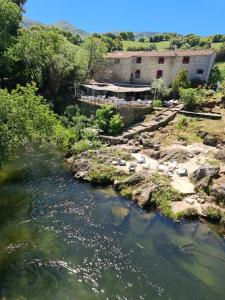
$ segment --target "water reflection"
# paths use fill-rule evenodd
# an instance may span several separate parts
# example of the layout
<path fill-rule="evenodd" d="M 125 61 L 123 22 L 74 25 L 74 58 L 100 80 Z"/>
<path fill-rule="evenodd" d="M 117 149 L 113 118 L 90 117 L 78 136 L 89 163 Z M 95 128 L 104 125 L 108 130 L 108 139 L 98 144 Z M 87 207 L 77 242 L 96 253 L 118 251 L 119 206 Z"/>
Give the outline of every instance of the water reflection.
<path fill-rule="evenodd" d="M 225 288 L 223 281 L 225 266 L 225 245 L 223 237 L 218 234 L 215 229 L 204 223 L 195 222 L 191 223 L 176 224 L 157 214 L 144 212 L 128 201 L 118 196 L 111 190 L 101 190 L 89 185 L 79 183 L 74 181 L 69 171 L 63 167 L 53 155 L 30 153 L 28 162 L 27 157 L 22 160 L 26 165 L 26 176 L 21 176 L 21 180 L 8 181 L 1 187 L 0 208 L 0 295 L 6 299 L 55 300 L 123 299 L 224 299 Z"/>

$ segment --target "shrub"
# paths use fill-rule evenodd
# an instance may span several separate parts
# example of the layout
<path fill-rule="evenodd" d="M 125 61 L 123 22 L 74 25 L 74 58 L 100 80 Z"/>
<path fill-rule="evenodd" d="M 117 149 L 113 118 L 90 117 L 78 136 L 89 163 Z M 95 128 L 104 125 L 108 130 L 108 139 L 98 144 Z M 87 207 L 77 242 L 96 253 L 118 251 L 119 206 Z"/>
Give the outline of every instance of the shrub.
<path fill-rule="evenodd" d="M 190 87 L 190 83 L 188 79 L 188 75 L 186 70 L 181 70 L 174 79 L 172 85 L 172 91 L 174 95 L 174 96 L 178 96 L 179 92 L 181 88 L 185 89 Z"/>
<path fill-rule="evenodd" d="M 90 173 L 89 174 L 90 181 L 95 184 L 103 185 L 104 184 L 109 184 L 113 183 L 118 173 L 115 168 L 111 166 L 105 165 L 96 164 L 92 169 Z"/>
<path fill-rule="evenodd" d="M 123 119 L 119 113 L 118 113 L 112 117 L 109 124 L 109 132 L 114 135 L 116 135 L 120 133 L 121 133 L 123 126 L 124 126 Z"/>
<path fill-rule="evenodd" d="M 180 212 L 179 212 L 176 214 L 176 218 L 179 219 L 184 218 L 194 220 L 192 219 L 196 219 L 200 216 L 199 215 L 198 211 L 194 208 L 189 208 L 184 211 Z"/>
<path fill-rule="evenodd" d="M 154 100 L 153 103 L 153 107 L 162 107 L 163 105 L 162 100 Z"/>
<path fill-rule="evenodd" d="M 209 219 L 213 221 L 220 221 L 222 216 L 220 210 L 216 208 L 211 206 L 210 208 L 210 206 L 208 207 L 204 210 L 204 213 L 207 219 Z"/>
<path fill-rule="evenodd" d="M 185 108 L 191 110 L 195 110 L 197 106 L 201 103 L 201 99 L 199 94 L 197 90 L 192 88 L 188 88 L 188 89 L 181 88 L 180 91 L 181 101 L 184 105 Z"/>
<path fill-rule="evenodd" d="M 88 140 L 81 140 L 79 141 L 73 145 L 72 150 L 75 155 L 76 155 L 88 150 L 93 150 L 97 149 L 101 146 L 101 142 L 97 140 L 90 141 Z"/>
<path fill-rule="evenodd" d="M 111 119 L 115 113 L 115 108 L 111 105 L 105 105 L 96 111 L 96 114 L 95 123 L 99 129 L 100 129 L 104 132 L 108 132 L 109 128 L 109 124 Z"/>
<path fill-rule="evenodd" d="M 186 117 L 181 117 L 178 122 L 177 124 L 177 128 L 181 129 L 184 128 L 188 127 L 188 121 Z"/>

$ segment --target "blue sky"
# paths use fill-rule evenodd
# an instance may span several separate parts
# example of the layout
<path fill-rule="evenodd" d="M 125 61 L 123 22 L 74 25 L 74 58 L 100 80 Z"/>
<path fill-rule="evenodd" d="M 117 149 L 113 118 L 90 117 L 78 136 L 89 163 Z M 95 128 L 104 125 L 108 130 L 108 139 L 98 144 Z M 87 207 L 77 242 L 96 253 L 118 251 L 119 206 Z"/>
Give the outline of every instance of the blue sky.
<path fill-rule="evenodd" d="M 219 33 L 225 33 L 225 0 L 138 0 L 68 0 L 28 0 L 26 6 L 26 15 L 31 18 L 46 23 L 53 23 L 62 20 L 66 20 L 76 26 L 89 32 L 126 31 L 132 31 L 136 32 L 143 31 L 166 32 L 193 33 L 204 35 Z"/>

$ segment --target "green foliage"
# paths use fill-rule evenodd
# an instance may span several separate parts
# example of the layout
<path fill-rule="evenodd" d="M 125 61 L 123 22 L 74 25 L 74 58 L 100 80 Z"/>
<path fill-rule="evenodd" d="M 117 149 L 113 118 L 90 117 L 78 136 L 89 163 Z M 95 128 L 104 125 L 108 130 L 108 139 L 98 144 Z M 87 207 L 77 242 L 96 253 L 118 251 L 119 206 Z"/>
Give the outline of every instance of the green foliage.
<path fill-rule="evenodd" d="M 43 98 L 39 96 L 36 96 L 36 89 L 35 85 L 28 85 L 25 87 L 18 86 L 16 90 L 14 90 L 10 93 L 6 90 L 0 90 L 0 118 L 1 122 L 0 127 L 0 162 L 8 158 L 14 154 L 19 148 L 24 146 L 28 143 L 39 142 L 44 145 L 45 144 L 57 145 L 64 149 L 68 147 L 72 137 L 71 132 L 63 127 L 55 115 L 45 103 Z"/>
<path fill-rule="evenodd" d="M 114 167 L 106 165 L 98 164 L 94 165 L 90 173 L 89 174 L 90 181 L 95 184 L 103 185 L 104 184 L 109 184 L 113 183 L 118 174 L 117 170 Z"/>
<path fill-rule="evenodd" d="M 171 92 L 171 90 L 169 89 L 165 80 L 161 78 L 157 79 L 153 82 L 151 86 L 154 92 L 154 99 L 158 98 L 159 97 L 167 97 Z"/>
<path fill-rule="evenodd" d="M 134 35 L 132 32 L 120 32 L 119 36 L 118 36 L 121 40 L 125 40 L 134 41 L 135 40 Z"/>
<path fill-rule="evenodd" d="M 21 31 L 16 44 L 9 50 L 7 55 L 11 61 L 12 69 L 14 76 L 18 82 L 25 83 L 34 80 L 47 97 L 55 100 L 55 97 L 64 81 L 72 81 L 83 77 L 87 69 L 84 58 L 85 58 L 85 51 L 69 42 L 63 35 L 58 33 L 55 29 L 37 26 L 30 29 Z"/>
<path fill-rule="evenodd" d="M 189 208 L 184 211 L 176 213 L 174 217 L 176 218 L 174 219 L 178 219 L 178 220 L 183 218 L 188 219 L 189 219 L 193 220 L 198 218 L 199 216 L 199 215 L 198 211 L 194 208 Z"/>
<path fill-rule="evenodd" d="M 187 118 L 182 116 L 179 120 L 176 125 L 178 129 L 180 129 L 187 128 L 189 124 L 188 123 L 188 119 Z"/>
<path fill-rule="evenodd" d="M 151 203 L 160 209 L 166 217 L 173 218 L 174 218 L 174 216 L 172 212 L 170 203 L 174 201 L 178 201 L 181 200 L 181 194 L 177 191 L 171 187 L 169 178 L 159 174 L 153 174 L 149 179 L 150 182 L 154 183 L 157 187 L 156 193 L 155 191 L 152 196 Z"/>
<path fill-rule="evenodd" d="M 209 219 L 213 221 L 220 221 L 222 216 L 220 210 L 212 206 L 210 207 L 211 206 L 207 207 L 208 208 L 204 209 L 204 212 L 203 212 L 207 219 Z"/>
<path fill-rule="evenodd" d="M 99 129 L 100 129 L 104 132 L 108 132 L 109 128 L 110 121 L 113 116 L 115 113 L 115 109 L 113 106 L 109 105 L 105 105 L 96 111 L 96 114 L 95 123 Z"/>
<path fill-rule="evenodd" d="M 185 89 L 190 87 L 190 83 L 188 79 L 188 75 L 186 70 L 183 70 L 179 72 L 174 79 L 172 85 L 172 91 L 175 96 L 179 94 L 179 90 L 182 88 Z"/>
<path fill-rule="evenodd" d="M 92 141 L 85 139 L 84 139 L 75 143 L 72 148 L 72 152 L 76 155 L 77 155 L 85 151 L 90 150 L 94 150 L 98 149 L 101 145 L 100 141 L 96 140 L 92 140 Z"/>
<path fill-rule="evenodd" d="M 101 40 L 101 38 L 90 37 L 86 39 L 82 45 L 83 49 L 87 50 L 86 51 L 86 56 L 84 61 L 88 64 L 87 65 L 86 78 L 91 78 L 97 73 L 101 72 L 104 68 L 106 64 L 106 60 L 105 60 L 104 56 L 107 52 L 107 44 Z"/>
<path fill-rule="evenodd" d="M 209 79 L 209 85 L 216 86 L 216 84 L 222 80 L 222 76 L 220 68 L 218 66 L 214 66 L 212 70 L 211 71 Z"/>
<path fill-rule="evenodd" d="M 121 133 L 122 130 L 124 126 L 123 119 L 119 113 L 118 113 L 114 115 L 111 119 L 109 123 L 109 131 L 111 134 L 116 135 L 120 133 Z"/>
<path fill-rule="evenodd" d="M 153 103 L 153 107 L 156 108 L 161 108 L 163 105 L 162 100 L 157 99 L 159 100 L 154 100 Z"/>
<path fill-rule="evenodd" d="M 185 109 L 191 110 L 195 110 L 201 103 L 202 99 L 198 91 L 198 90 L 191 88 L 186 89 L 182 88 L 180 90 L 181 101 L 184 105 Z"/>
<path fill-rule="evenodd" d="M 19 28 L 19 24 L 21 20 L 21 12 L 18 6 L 10 0 L 0 0 L 0 52 L 0 56 L 3 55 L 3 51 L 7 49 L 12 42 L 14 41 L 14 37 L 15 37 L 17 33 L 17 29 Z"/>
<path fill-rule="evenodd" d="M 225 60 L 225 41 L 221 46 L 217 52 L 216 61 L 219 62 L 224 62 Z"/>

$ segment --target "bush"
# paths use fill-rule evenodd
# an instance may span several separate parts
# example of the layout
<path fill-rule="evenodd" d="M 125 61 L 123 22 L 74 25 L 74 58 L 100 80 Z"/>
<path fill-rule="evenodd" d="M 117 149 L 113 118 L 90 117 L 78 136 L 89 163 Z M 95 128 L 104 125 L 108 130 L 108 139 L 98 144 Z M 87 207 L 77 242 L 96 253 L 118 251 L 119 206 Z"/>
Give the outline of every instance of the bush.
<path fill-rule="evenodd" d="M 184 105 L 185 109 L 191 110 L 195 110 L 197 106 L 201 103 L 201 98 L 198 91 L 196 89 L 190 88 L 186 89 L 182 88 L 180 90 L 181 101 Z"/>
<path fill-rule="evenodd" d="M 90 173 L 89 174 L 90 181 L 95 184 L 103 185 L 104 184 L 109 184 L 113 183 L 118 173 L 115 168 L 111 166 L 105 165 L 96 164 L 92 169 Z"/>
<path fill-rule="evenodd" d="M 115 113 L 115 108 L 111 105 L 105 105 L 96 111 L 95 125 L 96 124 L 98 128 L 102 130 L 104 133 L 108 132 L 109 128 L 109 124 L 111 119 Z"/>
<path fill-rule="evenodd" d="M 72 150 L 75 155 L 76 155 L 88 150 L 93 150 L 97 149 L 101 146 L 101 142 L 97 140 L 90 141 L 88 140 L 81 140 L 79 141 L 73 145 Z"/>
<path fill-rule="evenodd" d="M 220 210 L 216 208 L 211 206 L 210 208 L 210 206 L 208 207 L 204 210 L 204 213 L 207 219 L 209 219 L 213 221 L 220 221 L 222 217 Z"/>
<path fill-rule="evenodd" d="M 188 121 L 186 117 L 181 117 L 178 122 L 177 124 L 177 128 L 181 129 L 184 128 L 188 127 L 189 123 L 188 125 Z"/>
<path fill-rule="evenodd" d="M 162 100 L 154 100 L 153 103 L 153 107 L 158 107 L 158 108 L 163 106 Z"/>
<path fill-rule="evenodd" d="M 179 212 L 176 214 L 176 218 L 179 219 L 183 218 L 188 219 L 189 219 L 193 220 L 198 218 L 199 216 L 199 215 L 198 211 L 194 208 L 189 208 L 185 210 L 186 211 Z"/>
<path fill-rule="evenodd" d="M 118 113 L 112 117 L 109 124 L 109 132 L 114 135 L 116 135 L 120 133 L 121 133 L 123 126 L 124 126 L 123 119 L 119 113 Z"/>
<path fill-rule="evenodd" d="M 188 79 L 188 75 L 186 70 L 181 70 L 174 79 L 172 85 L 172 91 L 174 95 L 174 96 L 178 96 L 179 92 L 181 88 L 185 89 L 190 87 L 190 83 Z"/>

